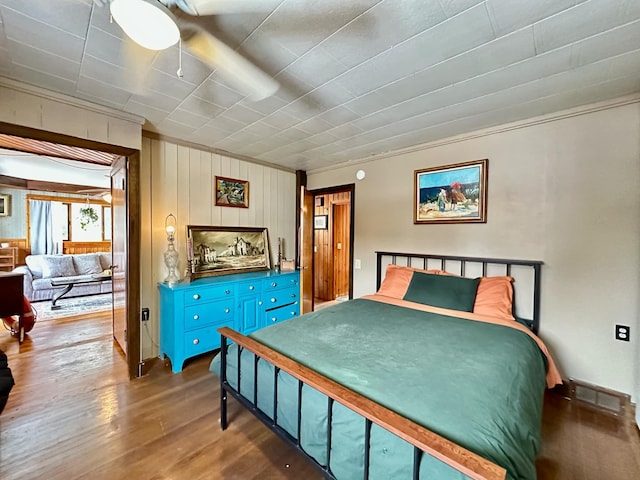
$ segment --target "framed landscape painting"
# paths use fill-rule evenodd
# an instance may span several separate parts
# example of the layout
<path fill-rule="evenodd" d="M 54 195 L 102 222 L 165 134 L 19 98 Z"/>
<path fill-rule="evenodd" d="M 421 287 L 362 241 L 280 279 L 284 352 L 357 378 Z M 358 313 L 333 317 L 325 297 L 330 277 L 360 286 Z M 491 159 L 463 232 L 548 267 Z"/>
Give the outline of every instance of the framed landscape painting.
<path fill-rule="evenodd" d="M 248 181 L 216 176 L 214 189 L 215 191 L 215 206 L 221 206 L 248 208 L 249 206 L 249 183 Z"/>
<path fill-rule="evenodd" d="M 414 224 L 478 223 L 486 223 L 487 191 L 487 177 L 488 159 L 483 159 L 469 162 L 438 167 L 428 168 L 415 171 L 414 186 Z"/>
<path fill-rule="evenodd" d="M 267 270 L 271 270 L 271 260 L 267 228 L 245 227 L 228 227 L 187 225 L 187 256 L 191 263 L 192 277 L 196 278 L 200 277 Z"/>

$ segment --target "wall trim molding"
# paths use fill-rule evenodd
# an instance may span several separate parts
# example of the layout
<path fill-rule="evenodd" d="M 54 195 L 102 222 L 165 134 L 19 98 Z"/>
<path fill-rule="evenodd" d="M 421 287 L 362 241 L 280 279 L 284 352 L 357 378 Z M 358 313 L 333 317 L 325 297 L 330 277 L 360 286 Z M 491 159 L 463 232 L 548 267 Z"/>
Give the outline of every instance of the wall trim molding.
<path fill-rule="evenodd" d="M 307 175 L 311 175 L 337 169 L 381 160 L 451 144 L 459 143 L 470 140 L 534 126 L 570 118 L 637 103 L 640 103 L 640 94 L 633 94 L 613 99 L 581 106 L 510 123 L 470 132 L 402 149 L 362 158 L 308 171 Z"/>
<path fill-rule="evenodd" d="M 71 106 L 80 108 L 100 114 L 141 125 L 145 124 L 145 118 L 134 114 L 104 106 L 87 101 L 79 99 L 63 94 L 15 81 L 6 77 L 0 76 L 0 87 L 4 87 L 13 90 Z"/>

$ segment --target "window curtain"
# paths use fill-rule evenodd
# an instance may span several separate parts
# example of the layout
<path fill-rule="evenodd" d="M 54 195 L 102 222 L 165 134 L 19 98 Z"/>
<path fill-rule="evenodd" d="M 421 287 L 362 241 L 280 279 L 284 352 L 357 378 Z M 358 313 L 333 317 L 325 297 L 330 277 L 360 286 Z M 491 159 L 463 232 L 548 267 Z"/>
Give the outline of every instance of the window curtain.
<path fill-rule="evenodd" d="M 30 241 L 32 254 L 52 254 L 56 253 L 56 245 L 54 241 L 53 234 L 52 205 L 50 201 L 34 200 L 30 200 Z"/>

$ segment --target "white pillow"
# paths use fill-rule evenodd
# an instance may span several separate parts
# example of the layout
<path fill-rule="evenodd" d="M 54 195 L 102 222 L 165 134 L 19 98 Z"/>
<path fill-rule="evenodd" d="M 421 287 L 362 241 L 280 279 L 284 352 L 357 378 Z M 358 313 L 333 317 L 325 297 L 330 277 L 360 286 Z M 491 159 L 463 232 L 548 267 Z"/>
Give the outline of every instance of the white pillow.
<path fill-rule="evenodd" d="M 99 259 L 102 270 L 106 270 L 111 268 L 112 261 L 111 252 L 98 252 Z"/>
<path fill-rule="evenodd" d="M 43 278 L 67 277 L 76 275 L 76 273 L 71 256 L 67 255 L 61 255 L 57 256 L 42 256 Z"/>
<path fill-rule="evenodd" d="M 94 254 L 83 254 L 73 255 L 73 263 L 76 271 L 78 275 L 97 274 L 102 272 L 103 270 L 100 263 L 98 254 L 92 253 Z"/>
<path fill-rule="evenodd" d="M 43 271 L 43 263 L 42 259 L 43 255 L 29 255 L 25 257 L 25 262 L 32 274 L 36 278 L 41 278 Z"/>

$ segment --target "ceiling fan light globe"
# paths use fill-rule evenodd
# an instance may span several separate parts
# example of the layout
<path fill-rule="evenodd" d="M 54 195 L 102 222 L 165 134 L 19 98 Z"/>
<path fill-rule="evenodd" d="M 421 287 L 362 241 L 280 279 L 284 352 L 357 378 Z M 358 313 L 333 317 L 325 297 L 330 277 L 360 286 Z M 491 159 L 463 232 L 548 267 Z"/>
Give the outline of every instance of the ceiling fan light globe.
<path fill-rule="evenodd" d="M 180 32 L 169 10 L 155 0 L 113 0 L 110 5 L 110 11 L 113 18 L 128 36 L 135 42 L 145 48 L 152 50 L 163 50 L 177 43 L 180 37 Z"/>

